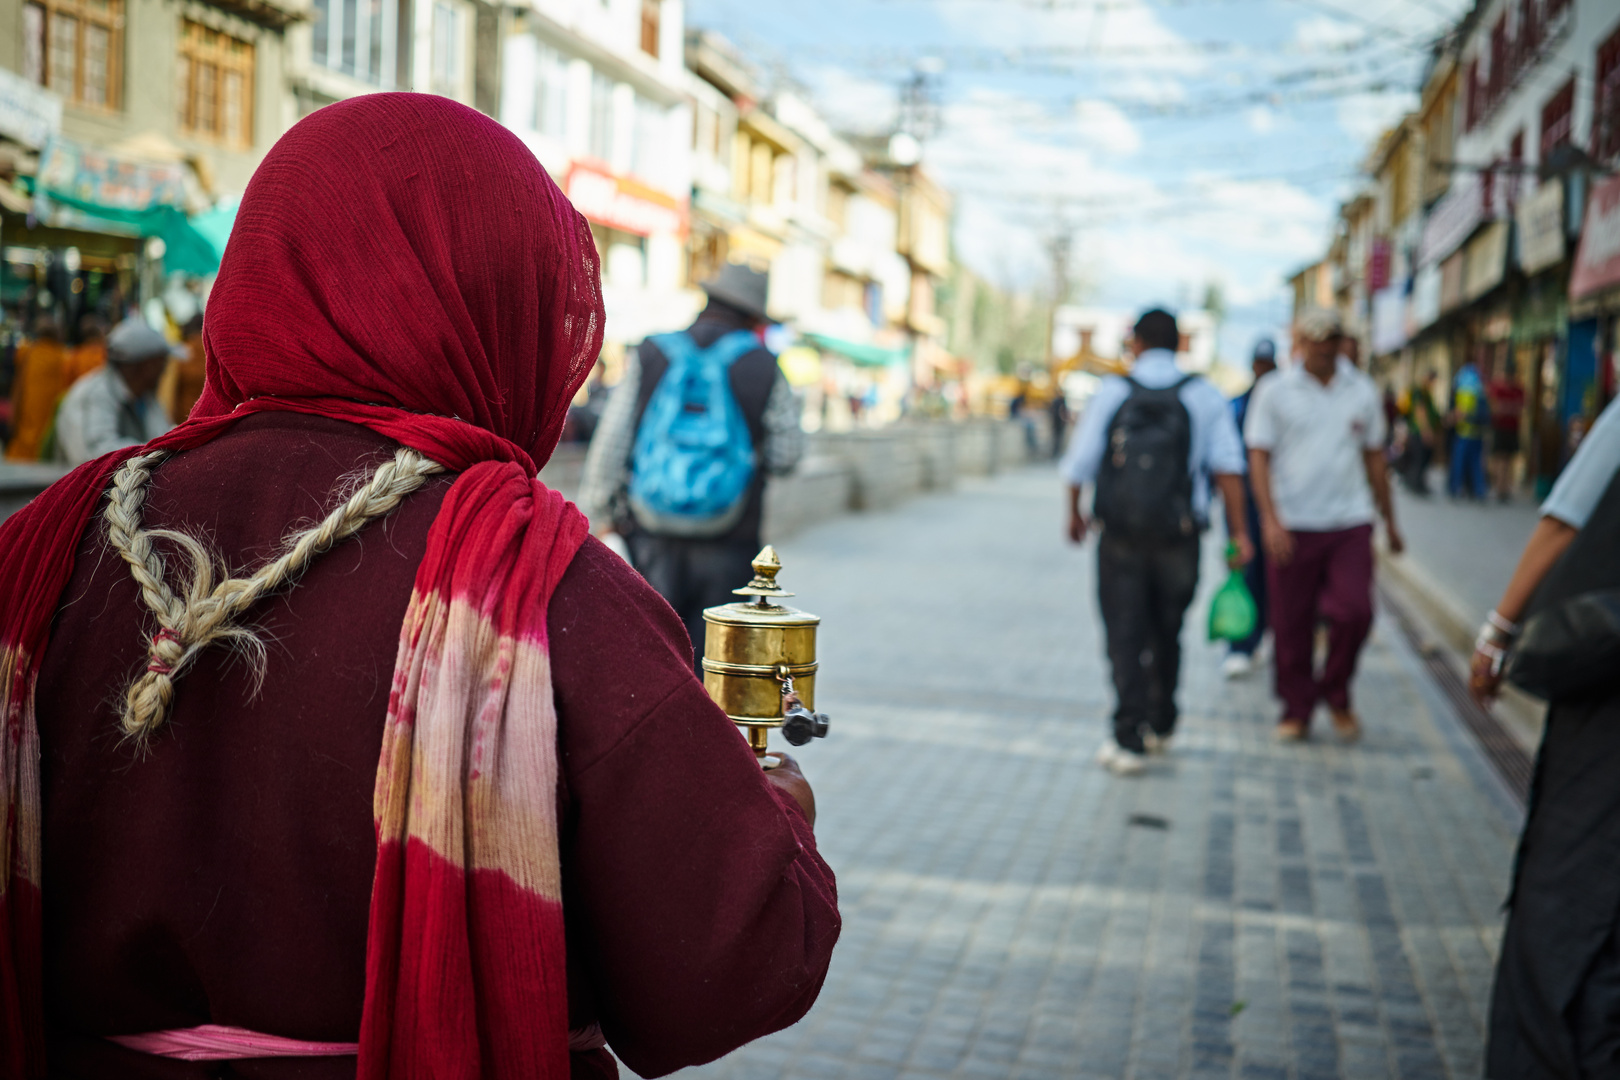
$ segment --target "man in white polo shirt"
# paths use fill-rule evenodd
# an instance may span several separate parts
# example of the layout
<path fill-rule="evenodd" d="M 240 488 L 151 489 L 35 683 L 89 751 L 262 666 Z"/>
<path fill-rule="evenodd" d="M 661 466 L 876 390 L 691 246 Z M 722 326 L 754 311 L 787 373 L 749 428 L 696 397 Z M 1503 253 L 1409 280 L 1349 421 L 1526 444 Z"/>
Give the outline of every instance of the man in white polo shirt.
<path fill-rule="evenodd" d="M 1294 742 L 1306 736 L 1315 704 L 1326 701 L 1337 733 L 1345 742 L 1359 738 L 1360 728 L 1350 700 L 1349 685 L 1372 621 L 1373 524 L 1376 510 L 1384 519 L 1390 551 L 1398 553 L 1404 545 L 1394 519 L 1382 449 L 1385 423 L 1379 394 L 1369 377 L 1338 357 L 1342 328 L 1335 312 L 1315 308 L 1303 314 L 1295 327 L 1303 360 L 1264 379 L 1255 391 L 1245 429 L 1251 476 L 1270 573 L 1270 613 L 1274 637 L 1276 691 L 1284 705 L 1277 738 Z M 1314 670 L 1314 635 L 1319 618 L 1329 624 L 1329 653 L 1320 675 Z"/>

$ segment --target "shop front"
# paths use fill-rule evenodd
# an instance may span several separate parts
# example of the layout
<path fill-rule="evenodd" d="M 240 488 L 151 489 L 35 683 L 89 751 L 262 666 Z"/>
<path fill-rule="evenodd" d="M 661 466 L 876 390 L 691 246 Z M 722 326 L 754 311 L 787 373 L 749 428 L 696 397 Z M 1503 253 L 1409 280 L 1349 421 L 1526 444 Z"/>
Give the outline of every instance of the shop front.
<path fill-rule="evenodd" d="M 1589 199 L 1569 283 L 1569 324 L 1560 391 L 1556 394 L 1558 414 L 1564 425 L 1563 457 L 1566 461 L 1594 419 L 1615 393 L 1616 318 L 1620 315 L 1620 177 L 1612 177 L 1595 185 Z"/>

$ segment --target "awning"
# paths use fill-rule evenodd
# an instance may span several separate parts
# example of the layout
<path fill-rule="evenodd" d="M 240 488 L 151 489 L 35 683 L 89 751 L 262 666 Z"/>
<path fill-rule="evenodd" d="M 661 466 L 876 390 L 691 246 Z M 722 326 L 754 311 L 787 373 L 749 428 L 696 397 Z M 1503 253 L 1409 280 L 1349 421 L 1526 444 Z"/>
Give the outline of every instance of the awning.
<path fill-rule="evenodd" d="M 815 333 L 808 333 L 803 336 L 818 347 L 843 356 L 859 365 L 876 367 L 901 365 L 909 362 L 911 354 L 908 348 L 887 348 L 875 345 L 858 343 Z"/>
<path fill-rule="evenodd" d="M 53 204 L 76 210 L 96 221 L 136 232 L 142 237 L 159 237 L 165 242 L 164 269 L 202 276 L 216 272 L 235 216 L 235 207 L 211 210 L 189 218 L 183 208 L 185 197 L 183 166 L 177 163 L 150 164 L 124 160 L 60 139 L 51 139 L 42 155 L 35 182 L 36 198 L 47 212 Z"/>

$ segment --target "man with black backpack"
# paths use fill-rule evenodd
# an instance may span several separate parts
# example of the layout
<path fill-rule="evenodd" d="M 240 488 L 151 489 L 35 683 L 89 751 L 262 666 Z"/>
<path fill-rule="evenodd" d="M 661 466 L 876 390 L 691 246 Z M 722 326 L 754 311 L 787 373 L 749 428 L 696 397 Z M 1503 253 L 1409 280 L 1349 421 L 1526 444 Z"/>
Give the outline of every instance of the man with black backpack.
<path fill-rule="evenodd" d="M 600 535 L 617 532 L 627 543 L 632 564 L 675 610 L 686 625 L 700 662 L 704 643 L 703 609 L 734 600 L 731 591 L 751 579 L 751 561 L 761 548 L 762 503 L 766 476 L 789 473 L 801 458 L 804 443 L 796 398 L 759 334 L 767 324 L 768 275 L 739 264 L 728 264 L 716 279 L 703 286 L 710 302 L 686 331 L 652 336 L 628 354 L 625 372 L 602 415 L 587 455 L 578 503 Z"/>
<path fill-rule="evenodd" d="M 1242 479 L 1245 469 L 1243 447 L 1226 399 L 1210 382 L 1181 372 L 1174 363 L 1180 337 L 1175 316 L 1158 308 L 1144 313 L 1135 325 L 1131 348 L 1136 357 L 1130 377 L 1105 379 L 1087 407 L 1062 466 L 1070 495 L 1069 536 L 1077 544 L 1099 523 L 1098 566 L 1099 598 L 1117 699 L 1113 736 L 1099 751 L 1098 762 L 1121 776 L 1142 772 L 1145 752 L 1166 750 L 1177 720 L 1175 693 L 1179 677 L 1181 624 L 1197 586 L 1201 530 L 1207 525 L 1211 476 L 1219 487 L 1238 563 L 1247 562 L 1253 550 L 1245 519 Z M 1095 484 L 1093 522 L 1083 511 L 1083 488 Z"/>

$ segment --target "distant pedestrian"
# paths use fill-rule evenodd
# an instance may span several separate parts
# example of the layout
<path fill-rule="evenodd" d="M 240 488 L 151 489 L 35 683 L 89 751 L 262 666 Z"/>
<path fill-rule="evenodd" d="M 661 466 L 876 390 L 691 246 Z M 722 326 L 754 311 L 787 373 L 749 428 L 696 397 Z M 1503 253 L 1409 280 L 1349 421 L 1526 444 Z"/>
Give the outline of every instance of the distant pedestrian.
<path fill-rule="evenodd" d="M 1267 568 L 1263 550 L 1256 550 L 1255 555 L 1244 567 L 1244 580 L 1256 604 L 1257 617 L 1253 631 L 1247 638 L 1232 644 L 1222 667 L 1223 674 L 1229 679 L 1247 676 L 1252 669 L 1254 655 L 1268 627 Z M 1251 403 L 1260 381 L 1276 371 L 1275 345 L 1270 338 L 1261 338 L 1254 347 L 1251 365 L 1253 380 L 1249 388 L 1232 401 L 1232 413 L 1240 438 L 1245 432 Z M 1261 535 L 1258 507 L 1254 500 L 1249 476 L 1243 477 L 1246 531 L 1251 540 Z"/>
<path fill-rule="evenodd" d="M 1051 433 L 1051 457 L 1056 460 L 1061 458 L 1065 447 L 1065 438 L 1071 418 L 1071 413 L 1061 385 L 1054 385 L 1053 396 L 1048 405 Z"/>
<path fill-rule="evenodd" d="M 1455 498 L 1465 493 L 1471 498 L 1484 500 L 1488 493 L 1484 461 L 1484 440 L 1489 424 L 1489 410 L 1483 382 L 1477 365 L 1469 360 L 1458 372 L 1453 383 L 1451 405 L 1451 419 L 1454 435 L 1452 444 L 1447 494 Z"/>
<path fill-rule="evenodd" d="M 1424 372 L 1410 391 L 1410 401 L 1406 416 L 1408 424 L 1408 450 L 1403 469 L 1406 486 L 1415 494 L 1426 497 L 1429 493 L 1428 474 L 1443 433 L 1442 417 L 1434 398 L 1435 373 L 1431 370 Z"/>
<path fill-rule="evenodd" d="M 53 440 L 55 460 L 77 465 L 122 447 L 140 445 L 170 430 L 174 425 L 156 396 L 158 384 L 176 348 L 138 317 L 124 320 L 106 337 L 106 365 L 79 378 L 63 398 L 56 417 Z"/>
<path fill-rule="evenodd" d="M 1486 1075 L 1491 1080 L 1615 1077 L 1620 1044 L 1620 866 L 1613 854 L 1620 849 L 1620 675 L 1600 669 L 1566 695 L 1552 691 L 1518 851 L 1490 1009 Z M 1495 696 L 1522 623 L 1577 596 L 1608 593 L 1620 586 L 1620 563 L 1614 559 L 1620 531 L 1620 403 L 1608 405 L 1557 480 L 1499 602 L 1479 630 L 1470 672 L 1472 694 L 1485 705 Z M 1613 630 L 1597 621 L 1583 628 L 1582 638 L 1599 649 Z"/>
<path fill-rule="evenodd" d="M 624 374 L 603 412 L 588 452 L 579 503 L 600 535 L 618 531 L 626 540 L 635 567 L 675 610 L 686 626 L 699 661 L 704 643 L 703 609 L 734 600 L 732 592 L 752 577 L 751 562 L 760 549 L 764 487 L 767 475 L 783 475 L 796 467 L 805 446 L 796 397 L 759 333 L 767 324 L 768 275 L 730 263 L 705 287 L 710 302 L 688 330 L 651 337 L 629 355 Z"/>
<path fill-rule="evenodd" d="M 1508 358 L 1486 388 L 1490 419 L 1490 470 L 1494 490 L 1499 501 L 1506 502 L 1512 498 L 1516 462 L 1520 449 L 1520 428 L 1526 401 L 1526 393 L 1516 380 L 1514 360 Z"/>
<path fill-rule="evenodd" d="M 1210 382 L 1179 371 L 1174 361 L 1180 333 L 1174 315 L 1154 308 L 1137 321 L 1130 348 L 1136 359 L 1129 376 L 1105 378 L 1083 414 L 1060 470 L 1069 484 L 1069 537 L 1079 544 L 1091 528 L 1083 508 L 1084 488 L 1095 485 L 1093 517 L 1102 527 L 1097 551 L 1099 600 L 1117 699 L 1112 738 L 1099 750 L 1098 762 L 1124 776 L 1142 772 L 1146 751 L 1167 749 L 1178 718 L 1175 694 L 1179 677 L 1181 624 L 1197 587 L 1201 530 L 1207 525 L 1211 474 L 1221 491 L 1228 527 L 1240 551 L 1234 563 L 1246 562 L 1254 550 L 1245 525 L 1242 445 L 1228 403 Z"/>
<path fill-rule="evenodd" d="M 1262 382 L 1250 407 L 1246 431 L 1252 481 L 1270 573 L 1269 594 L 1277 692 L 1284 705 L 1277 738 L 1291 742 L 1305 738 L 1316 703 L 1327 702 L 1337 734 L 1348 742 L 1361 732 L 1351 703 L 1350 682 L 1372 621 L 1373 525 L 1375 507 L 1384 520 L 1391 552 L 1404 548 L 1394 517 L 1383 453 L 1383 415 L 1377 389 L 1367 375 L 1338 360 L 1339 319 L 1334 312 L 1316 309 L 1297 320 L 1304 361 Z M 1320 676 L 1314 670 L 1314 640 L 1318 619 L 1329 624 L 1329 652 Z"/>

